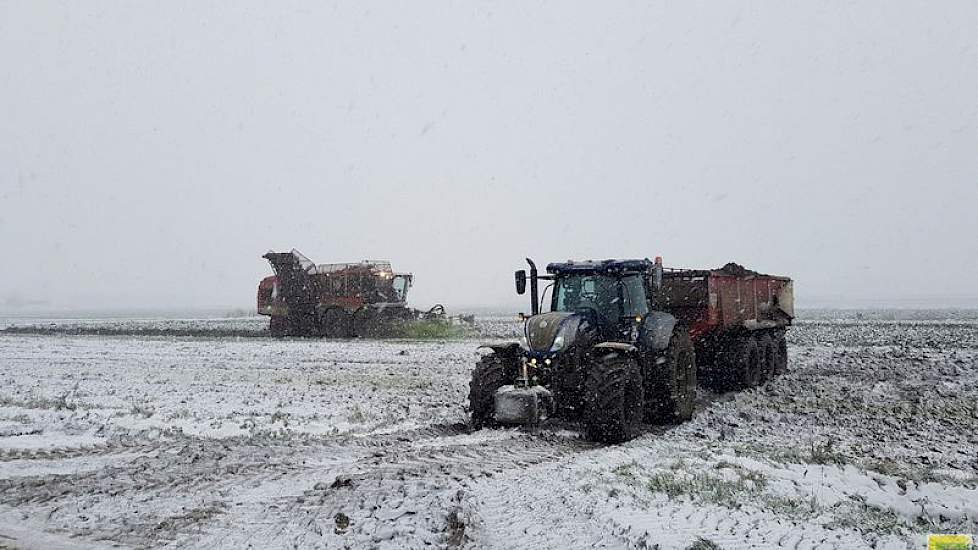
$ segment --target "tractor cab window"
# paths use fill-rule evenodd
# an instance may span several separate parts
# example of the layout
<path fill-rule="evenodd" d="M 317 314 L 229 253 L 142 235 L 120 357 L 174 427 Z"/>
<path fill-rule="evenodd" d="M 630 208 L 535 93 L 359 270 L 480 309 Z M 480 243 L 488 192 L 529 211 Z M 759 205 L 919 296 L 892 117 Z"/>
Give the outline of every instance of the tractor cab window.
<path fill-rule="evenodd" d="M 623 316 L 645 316 L 649 310 L 646 294 L 646 290 L 641 277 L 638 275 L 632 275 L 621 278 L 624 302 L 623 307 Z"/>
<path fill-rule="evenodd" d="M 553 311 L 582 312 L 592 310 L 601 318 L 602 322 L 611 322 L 619 318 L 621 310 L 621 299 L 619 295 L 617 280 L 613 277 L 602 275 L 568 275 L 558 279 L 555 286 L 553 304 Z"/>

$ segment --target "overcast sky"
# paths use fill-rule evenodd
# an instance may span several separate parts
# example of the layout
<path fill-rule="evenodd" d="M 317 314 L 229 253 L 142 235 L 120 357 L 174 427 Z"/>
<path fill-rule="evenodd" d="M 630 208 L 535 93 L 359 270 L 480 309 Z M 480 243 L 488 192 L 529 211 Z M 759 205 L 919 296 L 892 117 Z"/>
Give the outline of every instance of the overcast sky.
<path fill-rule="evenodd" d="M 978 2 L 528 2 L 485 3 L 52 2 L 0 0 L 0 312 L 38 301 L 54 308 L 253 307 L 257 281 L 271 271 L 260 254 L 296 247 L 318 263 L 383 257 L 416 276 L 413 305 L 517 305 L 511 274 L 528 254 L 542 263 L 570 258 L 662 257 L 671 266 L 712 267 L 734 260 L 762 271 L 793 276 L 799 304 L 978 303 Z"/>

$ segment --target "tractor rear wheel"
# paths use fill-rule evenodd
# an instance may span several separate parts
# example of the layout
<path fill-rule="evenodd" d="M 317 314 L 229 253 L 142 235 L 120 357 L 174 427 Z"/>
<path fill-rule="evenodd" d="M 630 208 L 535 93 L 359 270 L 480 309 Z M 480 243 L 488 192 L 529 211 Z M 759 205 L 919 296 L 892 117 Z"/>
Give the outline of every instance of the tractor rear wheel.
<path fill-rule="evenodd" d="M 650 363 L 645 370 L 645 420 L 651 423 L 679 423 L 690 419 L 694 410 L 696 393 L 697 377 L 696 355 L 688 331 L 677 326 L 674 330 L 668 346 L 663 352 L 650 357 Z"/>
<path fill-rule="evenodd" d="M 514 359 L 492 352 L 482 357 L 477 363 L 470 380 L 469 406 L 470 410 L 472 427 L 476 430 L 495 425 L 494 413 L 495 409 L 495 393 L 500 387 L 514 382 L 516 375 L 516 365 Z"/>
<path fill-rule="evenodd" d="M 630 440 L 639 434 L 644 410 L 644 390 L 641 369 L 636 359 L 630 356 L 611 353 L 597 359 L 588 366 L 584 386 L 584 396 L 585 410 L 584 418 L 586 437 L 591 440 L 607 443 L 618 443 Z"/>

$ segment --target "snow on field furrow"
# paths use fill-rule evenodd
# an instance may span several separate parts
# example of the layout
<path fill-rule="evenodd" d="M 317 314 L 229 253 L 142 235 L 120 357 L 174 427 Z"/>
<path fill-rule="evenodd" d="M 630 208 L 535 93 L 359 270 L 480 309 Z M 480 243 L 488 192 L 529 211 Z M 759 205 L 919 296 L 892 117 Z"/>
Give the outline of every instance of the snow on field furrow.
<path fill-rule="evenodd" d="M 299 497 L 277 497 L 272 513 L 279 519 L 259 522 L 236 533 L 231 526 L 243 523 L 237 517 L 257 516 L 269 512 L 259 504 L 239 510 L 206 533 L 178 543 L 190 547 L 218 541 L 231 541 L 238 547 L 271 548 L 359 546 L 365 544 L 389 544 L 399 548 L 423 547 L 428 544 L 446 544 L 451 537 L 448 516 L 459 507 L 460 494 L 471 480 L 495 475 L 527 465 L 558 460 L 564 455 L 595 446 L 574 437 L 542 434 L 536 437 L 514 430 L 480 432 L 476 434 L 443 435 L 424 441 L 402 441 L 402 446 L 384 446 L 367 456 L 343 465 L 332 463 L 323 469 L 318 468 Z M 337 532 L 337 517 L 340 513 L 348 519 L 350 526 Z"/>
<path fill-rule="evenodd" d="M 0 394 L 0 403 L 20 407 L 19 416 L 37 419 L 41 425 L 61 424 L 66 415 L 85 427 L 104 429 L 112 433 L 180 428 L 191 434 L 225 436 L 278 430 L 320 433 L 376 431 L 401 422 L 459 421 L 466 388 L 460 374 L 469 369 L 465 358 L 474 354 L 470 345 L 448 344 L 436 350 L 431 344 L 364 342 L 349 350 L 350 344 L 317 341 L 256 343 L 251 341 L 206 342 L 72 338 L 0 337 L 0 344 L 14 369 L 0 374 L 7 390 Z M 45 381 L 32 377 L 30 366 L 38 361 L 50 366 Z M 387 365 L 371 365 L 367 359 L 372 357 Z M 73 357 L 73 364 L 63 364 L 60 357 Z M 113 377 L 115 371 L 127 373 L 125 378 Z"/>
<path fill-rule="evenodd" d="M 978 353 L 960 327 L 876 325 L 798 325 L 792 332 L 790 353 L 793 372 L 760 388 L 736 394 L 701 394 L 696 419 L 682 426 L 650 429 L 639 440 L 617 447 L 593 447 L 559 424 L 533 436 L 517 430 L 489 430 L 469 434 L 460 423 L 476 343 L 277 341 L 254 339 L 0 336 L 0 448 L 0 509 L 83 541 L 103 538 L 137 547 L 215 548 L 418 547 L 463 543 L 473 548 L 684 547 L 701 535 L 725 547 L 905 547 L 919 543 L 924 530 L 976 530 Z"/>
<path fill-rule="evenodd" d="M 701 536 L 725 548 L 768 547 L 916 547 L 926 531 L 971 532 L 978 530 L 978 477 L 975 404 L 977 371 L 973 352 L 892 353 L 888 350 L 791 349 L 794 372 L 764 387 L 719 400 L 689 423 L 657 436 L 648 436 L 612 450 L 575 455 L 560 464 L 520 471 L 509 484 L 498 478 L 478 485 L 467 502 L 476 548 L 560 547 L 567 540 L 570 547 L 609 546 L 684 548 Z M 866 398 L 880 380 L 887 380 L 900 394 L 880 401 Z M 945 387 L 938 402 L 930 403 L 927 395 Z M 961 475 L 946 475 L 947 467 Z"/>

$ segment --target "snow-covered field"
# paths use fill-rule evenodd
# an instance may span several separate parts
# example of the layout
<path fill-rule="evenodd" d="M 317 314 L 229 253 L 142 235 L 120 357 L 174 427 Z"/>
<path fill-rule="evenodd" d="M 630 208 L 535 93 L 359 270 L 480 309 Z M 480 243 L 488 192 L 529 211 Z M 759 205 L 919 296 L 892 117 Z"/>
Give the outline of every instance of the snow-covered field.
<path fill-rule="evenodd" d="M 949 315 L 815 315 L 799 322 L 790 332 L 790 373 L 763 387 L 737 394 L 702 393 L 695 419 L 681 426 L 649 427 L 645 435 L 625 445 L 605 447 L 585 442 L 567 425 L 547 425 L 536 434 L 513 429 L 469 432 L 465 425 L 468 374 L 477 354 L 478 339 L 445 342 L 273 340 L 261 337 L 261 320 L 43 321 L 50 334 L 0 333 L 0 548 L 440 548 L 688 548 L 702 538 L 724 548 L 923 548 L 927 532 L 978 532 L 978 316 L 966 312 Z M 515 332 L 511 317 L 481 318 L 479 336 L 499 339 Z"/>

